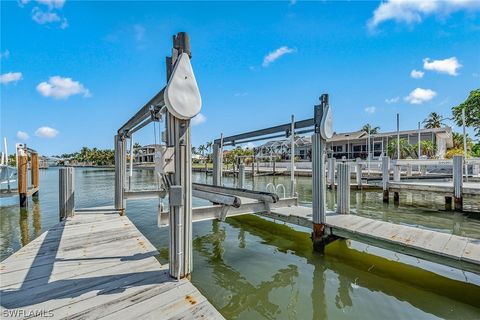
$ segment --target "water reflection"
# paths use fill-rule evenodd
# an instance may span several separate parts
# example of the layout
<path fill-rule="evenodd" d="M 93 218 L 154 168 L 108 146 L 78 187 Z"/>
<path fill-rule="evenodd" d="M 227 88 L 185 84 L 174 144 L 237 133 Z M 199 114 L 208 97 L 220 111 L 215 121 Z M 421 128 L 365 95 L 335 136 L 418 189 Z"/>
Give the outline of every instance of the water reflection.
<path fill-rule="evenodd" d="M 442 277 L 429 271 L 402 264 L 377 256 L 355 250 L 349 248 L 348 241 L 337 241 L 324 256 L 313 252 L 308 234 L 294 230 L 284 225 L 275 224 L 253 216 L 244 216 L 227 219 L 224 223 L 212 220 L 210 231 L 194 239 L 194 249 L 207 261 L 200 264 L 212 267 L 208 271 L 214 279 L 207 285 L 197 279 L 204 276 L 204 271 L 195 269 L 193 282 L 204 288 L 207 286 L 215 292 L 224 292 L 219 299 L 215 294 L 214 304 L 224 316 L 247 319 L 259 315 L 265 318 L 297 318 L 326 319 L 347 313 L 355 318 L 356 310 L 363 310 L 358 316 L 369 314 L 369 318 L 389 318 L 392 314 L 403 315 L 399 318 L 414 318 L 424 312 L 443 318 L 453 317 L 455 311 L 461 310 L 466 319 L 479 314 L 480 301 L 476 299 L 480 293 L 480 286 Z M 243 252 L 229 252 L 233 247 L 224 248 L 232 241 L 233 234 L 239 243 L 238 248 L 248 250 L 242 243 L 246 241 L 251 246 L 262 246 L 270 248 L 271 252 L 263 252 L 250 258 L 249 263 L 254 265 L 255 275 L 247 272 Z M 310 303 L 305 300 L 306 292 L 310 292 Z M 264 261 L 269 261 L 268 268 L 262 268 Z M 381 301 L 388 301 L 388 307 L 382 305 Z M 363 309 L 373 308 L 369 313 Z M 269 279 L 259 281 L 258 277 Z M 393 301 L 406 302 L 407 305 Z"/>

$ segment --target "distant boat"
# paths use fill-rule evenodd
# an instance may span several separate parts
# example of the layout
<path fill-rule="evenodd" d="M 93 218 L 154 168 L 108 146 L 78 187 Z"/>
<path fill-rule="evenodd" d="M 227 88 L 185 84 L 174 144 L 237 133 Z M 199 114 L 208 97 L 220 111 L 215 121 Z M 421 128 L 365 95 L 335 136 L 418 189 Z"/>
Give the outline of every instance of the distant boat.
<path fill-rule="evenodd" d="M 0 164 L 0 184 L 6 184 L 8 185 L 8 189 L 10 189 L 10 183 L 15 182 L 17 178 L 17 168 L 8 165 L 8 156 L 7 141 L 5 137 L 4 140 L 4 151 L 2 154 Z"/>
<path fill-rule="evenodd" d="M 9 184 L 16 181 L 17 177 L 17 168 L 5 164 L 1 164 L 0 167 L 0 184 Z"/>

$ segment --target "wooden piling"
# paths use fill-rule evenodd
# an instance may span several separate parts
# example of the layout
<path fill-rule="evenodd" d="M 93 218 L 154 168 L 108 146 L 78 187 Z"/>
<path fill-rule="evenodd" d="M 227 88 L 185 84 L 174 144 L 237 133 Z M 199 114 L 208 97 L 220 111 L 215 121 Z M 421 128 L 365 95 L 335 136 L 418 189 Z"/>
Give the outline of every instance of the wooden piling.
<path fill-rule="evenodd" d="M 463 156 L 459 155 L 455 155 L 453 158 L 453 170 L 454 198 L 454 202 L 455 210 L 463 211 L 463 198 L 462 194 L 463 182 Z"/>
<path fill-rule="evenodd" d="M 28 199 L 27 195 L 28 187 L 28 182 L 27 178 L 28 174 L 28 158 L 26 154 L 22 155 L 18 155 L 17 174 L 18 178 L 18 183 L 19 203 L 21 208 L 26 208 L 28 205 Z"/>
<path fill-rule="evenodd" d="M 71 167 L 64 168 L 60 168 L 59 173 L 59 220 L 61 221 L 65 219 L 74 215 L 74 197 L 75 193 L 74 176 L 74 169 Z"/>
<path fill-rule="evenodd" d="M 337 166 L 338 179 L 337 188 L 337 213 L 342 214 L 350 214 L 350 165 L 346 163 L 339 163 Z"/>
<path fill-rule="evenodd" d="M 383 198 L 383 202 L 388 204 L 389 200 L 389 192 L 388 187 L 389 177 L 389 171 L 390 159 L 387 155 L 382 158 L 382 178 Z"/>
<path fill-rule="evenodd" d="M 38 155 L 37 153 L 31 153 L 31 181 L 33 188 L 38 188 L 39 186 L 39 167 L 40 169 Z M 37 191 L 36 190 L 32 195 L 32 197 L 38 197 L 39 193 L 38 189 Z"/>

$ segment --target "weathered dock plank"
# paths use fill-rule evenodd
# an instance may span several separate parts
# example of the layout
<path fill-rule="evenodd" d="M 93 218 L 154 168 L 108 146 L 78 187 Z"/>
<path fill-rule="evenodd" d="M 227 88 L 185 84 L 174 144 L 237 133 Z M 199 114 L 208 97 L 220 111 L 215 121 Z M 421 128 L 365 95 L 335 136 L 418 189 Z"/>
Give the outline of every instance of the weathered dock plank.
<path fill-rule="evenodd" d="M 430 192 L 439 193 L 443 195 L 453 195 L 453 181 L 411 181 L 391 182 L 391 180 L 388 184 L 389 190 L 394 192 L 403 191 L 413 191 Z M 480 183 L 476 182 L 463 182 L 462 193 L 463 195 L 478 196 L 480 195 Z"/>
<path fill-rule="evenodd" d="M 5 260 L 1 264 L 1 303 L 2 315 L 11 318 L 29 318 L 39 314 L 57 319 L 96 319 L 100 317 L 122 319 L 198 318 L 223 319 L 221 315 L 193 285 L 186 278 L 178 281 L 169 276 L 168 266 L 160 264 L 157 259 L 158 253 L 154 246 L 143 236 L 128 218 L 105 210 L 100 210 L 95 212 L 82 212 L 58 224 Z"/>
<path fill-rule="evenodd" d="M 438 263 L 480 274 L 480 239 L 473 239 L 436 231 L 371 219 L 351 214 L 334 214 L 330 212 L 326 218 L 327 231 L 333 235 L 354 240 Z M 305 227 L 312 226 L 312 209 L 304 207 L 273 208 L 270 212 L 260 212 L 259 215 Z"/>

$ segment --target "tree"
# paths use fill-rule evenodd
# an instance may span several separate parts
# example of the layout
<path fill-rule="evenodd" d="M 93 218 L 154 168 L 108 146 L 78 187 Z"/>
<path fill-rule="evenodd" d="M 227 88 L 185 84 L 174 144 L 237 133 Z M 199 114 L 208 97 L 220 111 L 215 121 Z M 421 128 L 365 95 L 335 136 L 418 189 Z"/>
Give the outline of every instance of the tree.
<path fill-rule="evenodd" d="M 453 148 L 462 149 L 464 149 L 464 138 L 463 134 L 462 134 L 454 132 L 452 133 L 453 147 Z M 473 143 L 471 138 L 468 136 L 468 132 L 466 135 L 467 152 L 473 147 Z"/>
<path fill-rule="evenodd" d="M 415 155 L 415 151 L 413 150 L 413 146 L 408 143 L 407 139 L 403 138 L 399 140 L 400 144 L 400 158 L 406 159 L 407 157 L 411 157 Z M 394 139 L 390 140 L 387 146 L 387 150 L 388 156 L 398 158 L 397 153 L 397 139 Z"/>
<path fill-rule="evenodd" d="M 366 132 L 370 134 L 377 134 L 379 132 L 380 128 L 380 127 L 376 126 L 378 127 L 373 127 L 369 124 L 365 124 L 361 129 L 361 130 Z"/>
<path fill-rule="evenodd" d="M 196 147 L 192 146 L 191 149 L 191 153 L 195 155 L 196 153 L 197 155 L 197 151 Z"/>
<path fill-rule="evenodd" d="M 465 125 L 469 127 L 473 127 L 475 132 L 476 137 L 480 138 L 480 89 L 476 89 L 471 91 L 467 99 L 462 103 L 452 108 L 453 118 L 458 127 L 463 125 L 462 118 L 462 109 L 466 110 L 465 111 Z"/>
<path fill-rule="evenodd" d="M 440 115 L 435 112 L 433 112 L 429 114 L 429 115 L 422 123 L 424 124 L 424 128 L 431 129 L 435 128 L 439 128 L 445 125 L 443 122 L 444 121 L 444 117 Z"/>
<path fill-rule="evenodd" d="M 198 151 L 204 158 L 206 149 L 205 145 L 201 145 L 198 147 Z"/>

